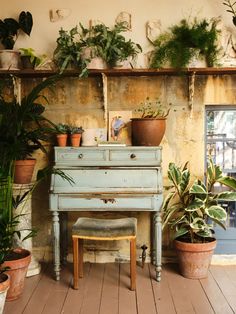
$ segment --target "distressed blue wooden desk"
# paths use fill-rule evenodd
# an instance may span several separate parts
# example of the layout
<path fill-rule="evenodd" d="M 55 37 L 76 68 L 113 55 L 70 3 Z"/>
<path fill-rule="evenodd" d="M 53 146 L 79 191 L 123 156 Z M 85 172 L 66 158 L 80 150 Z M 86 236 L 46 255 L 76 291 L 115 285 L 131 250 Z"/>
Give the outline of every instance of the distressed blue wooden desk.
<path fill-rule="evenodd" d="M 54 239 L 53 243 L 54 259 L 54 269 L 57 281 L 60 279 L 60 229 L 65 231 L 66 218 L 65 214 L 61 220 L 59 214 L 71 211 L 146 211 L 153 212 L 152 218 L 153 222 L 152 257 L 153 262 L 156 267 L 156 278 L 159 282 L 161 278 L 161 267 L 162 235 L 160 210 L 163 198 L 162 191 L 161 156 L 161 147 L 137 147 L 133 146 L 121 147 L 108 146 L 106 147 L 81 147 L 77 148 L 67 147 L 63 148 L 59 147 L 55 147 L 55 168 L 60 169 L 73 178 L 74 184 L 72 185 L 57 175 L 52 175 L 50 193 L 50 210 L 52 213 Z M 60 219 L 62 226 L 64 222 L 64 227 L 60 228 Z M 63 234 L 61 239 L 63 242 Z"/>

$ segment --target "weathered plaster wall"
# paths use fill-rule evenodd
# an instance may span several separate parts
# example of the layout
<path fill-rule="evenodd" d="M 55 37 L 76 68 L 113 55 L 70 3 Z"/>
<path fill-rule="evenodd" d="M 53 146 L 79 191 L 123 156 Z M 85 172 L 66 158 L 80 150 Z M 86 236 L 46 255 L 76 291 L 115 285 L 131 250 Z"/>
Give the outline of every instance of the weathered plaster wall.
<path fill-rule="evenodd" d="M 132 16 L 132 31 L 126 35 L 142 45 L 144 54 L 140 54 L 138 60 L 138 66 L 146 67 L 146 59 L 143 55 L 152 48 L 146 37 L 145 25 L 147 21 L 161 20 L 163 30 L 183 18 L 196 17 L 213 17 L 222 16 L 223 24 L 235 31 L 230 14 L 226 12 L 226 7 L 221 3 L 224 1 L 208 0 L 177 0 L 179 1 L 168 0 L 164 1 L 160 0 L 124 0 L 116 1 L 102 0 L 98 1 L 88 0 L 70 0 L 66 1 L 60 0 L 41 0 L 40 3 L 30 0 L 19 1 L 15 0 L 8 1 L 6 0 L 1 0 L 1 5 L 0 20 L 9 17 L 18 17 L 19 12 L 23 10 L 30 11 L 34 19 L 34 26 L 30 37 L 21 34 L 18 39 L 15 46 L 16 48 L 23 47 L 33 47 L 39 54 L 46 53 L 50 58 L 56 46 L 56 39 L 58 36 L 58 32 L 61 27 L 68 30 L 81 22 L 87 27 L 90 19 L 103 21 L 107 26 L 112 26 L 118 14 L 123 11 L 129 12 Z M 64 8 L 69 9 L 71 13 L 68 18 L 55 22 L 50 22 L 49 13 L 49 9 L 61 9 Z"/>
<path fill-rule="evenodd" d="M 167 122 L 167 128 L 165 136 L 162 142 L 163 150 L 163 169 L 164 185 L 169 184 L 166 176 L 168 163 L 173 161 L 180 165 L 189 161 L 191 171 L 196 176 L 203 176 L 204 172 L 204 118 L 205 105 L 212 104 L 236 104 L 235 94 L 236 76 L 195 76 L 195 89 L 193 107 L 189 108 L 188 95 L 188 77 L 182 76 L 131 77 L 108 77 L 108 110 L 135 110 L 144 99 L 148 96 L 153 99 L 158 98 L 164 102 L 171 103 L 171 110 Z M 45 93 L 50 103 L 46 105 L 46 115 L 54 122 L 76 123 L 85 127 L 105 127 L 102 86 L 101 77 L 84 79 L 66 78 L 56 84 L 54 89 Z M 34 240 L 34 244 L 39 255 L 50 259 L 51 243 L 51 216 L 48 210 L 48 193 L 49 185 L 44 185 L 34 194 L 33 211 L 33 221 L 39 230 L 38 235 Z M 103 259 L 126 258 L 128 254 L 128 243 L 91 243 L 87 246 L 90 250 L 87 259 L 99 261 Z M 141 253 L 140 246 L 145 243 L 150 249 L 150 215 L 146 213 L 137 213 L 138 221 L 138 255 Z M 22 85 L 24 93 L 37 82 L 24 80 Z M 77 214 L 70 214 L 69 223 L 69 230 L 72 223 L 76 220 Z M 38 158 L 38 168 L 46 163 L 45 159 Z M 105 213 L 105 217 L 117 217 L 117 214 Z M 164 247 L 168 242 L 168 238 L 164 237 Z M 90 215 L 88 212 L 80 215 Z M 125 214 L 120 212 L 121 217 Z"/>
<path fill-rule="evenodd" d="M 231 19 L 231 15 L 227 13 L 221 1 L 209 0 L 181 0 L 177 1 L 169 0 L 164 1 L 158 0 L 126 0 L 114 1 L 102 0 L 98 1 L 86 0 L 41 0 L 40 3 L 28 0 L 21 1 L 13 0 L 9 1 L 1 0 L 0 20 L 9 17 L 17 17 L 20 11 L 24 10 L 32 12 L 34 20 L 34 26 L 30 37 L 20 35 L 16 43 L 16 48 L 23 47 L 32 47 L 39 53 L 46 53 L 50 59 L 56 46 L 59 28 L 70 29 L 81 21 L 87 27 L 90 19 L 102 21 L 109 26 L 113 25 L 116 17 L 121 11 L 126 11 L 132 14 L 132 31 L 126 35 L 143 46 L 143 53 L 138 57 L 137 67 L 146 67 L 144 54 L 150 50 L 150 45 L 145 36 L 145 25 L 148 20 L 161 20 L 163 30 L 179 20 L 190 16 L 207 17 L 215 17 L 221 15 L 223 19 L 223 23 L 235 32 Z M 166 133 L 162 143 L 163 147 L 163 164 L 164 184 L 167 184 L 166 175 L 167 165 L 171 161 L 181 164 L 189 160 L 191 169 L 196 177 L 204 174 L 204 104 L 236 104 L 235 81 L 235 76 L 202 76 L 196 77 L 195 86 L 194 104 L 191 111 L 188 104 L 188 79 L 183 76 L 160 76 L 158 77 L 118 77 L 108 78 L 108 102 L 109 110 L 133 110 L 148 96 L 152 98 L 158 97 L 165 102 L 173 104 L 168 120 Z M 74 78 L 67 78 L 57 84 L 53 94 L 50 90 L 47 94 L 49 101 L 46 112 L 47 116 L 55 122 L 76 123 L 85 127 L 105 127 L 103 105 L 102 82 L 101 78 L 90 78 L 81 80 Z M 40 256 L 50 257 L 52 235 L 51 230 L 51 218 L 48 208 L 48 183 L 39 187 L 33 198 L 33 222 L 38 228 L 38 235 L 34 240 L 34 244 Z M 138 213 L 139 226 L 138 246 L 145 243 L 150 247 L 150 233 L 149 214 Z M 49 9 L 69 8 L 72 12 L 67 19 L 52 23 L 49 18 Z M 115 256 L 126 256 L 128 246 L 120 243 L 103 246 L 106 250 L 116 247 L 113 252 Z M 38 80 L 24 80 L 22 85 L 23 93 L 31 87 Z M 49 162 L 38 152 L 38 168 Z M 89 257 L 98 259 L 101 254 L 90 253 Z M 70 216 L 70 225 L 75 219 L 75 215 Z M 121 252 L 117 253 L 120 246 Z"/>

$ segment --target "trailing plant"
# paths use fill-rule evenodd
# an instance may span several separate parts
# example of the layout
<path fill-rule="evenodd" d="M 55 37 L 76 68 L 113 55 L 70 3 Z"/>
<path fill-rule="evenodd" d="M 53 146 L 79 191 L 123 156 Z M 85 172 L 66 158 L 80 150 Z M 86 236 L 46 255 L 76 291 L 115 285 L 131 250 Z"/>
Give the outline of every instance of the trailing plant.
<path fill-rule="evenodd" d="M 87 76 L 88 72 L 87 71 L 87 65 L 90 60 L 82 58 L 83 49 L 82 51 L 83 44 L 76 39 L 76 36 L 78 36 L 78 28 L 77 26 L 68 31 L 64 30 L 61 28 L 59 32 L 59 36 L 57 39 L 57 46 L 54 52 L 54 56 L 53 58 L 56 64 L 59 68 L 61 73 L 70 66 L 80 69 L 81 73 L 80 72 L 80 77 Z"/>
<path fill-rule="evenodd" d="M 118 62 L 127 60 L 130 56 L 133 60 L 137 55 L 142 50 L 141 46 L 130 39 L 127 40 L 121 33 L 126 32 L 128 29 L 125 23 L 116 23 L 112 29 L 103 24 L 94 25 L 89 29 L 85 28 L 80 22 L 81 31 L 81 41 L 84 47 L 88 47 L 91 48 L 91 57 L 101 57 L 111 67 L 115 66 Z"/>
<path fill-rule="evenodd" d="M 18 37 L 20 31 L 24 32 L 25 34 L 30 35 L 32 29 L 33 23 L 33 19 L 31 13 L 29 12 L 22 11 L 19 15 L 18 21 L 12 18 L 5 18 L 4 20 L 0 20 L 0 41 L 5 48 L 6 49 L 13 49 L 15 43 Z"/>
<path fill-rule="evenodd" d="M 167 31 L 161 34 L 153 43 L 154 49 L 151 55 L 150 67 L 155 68 L 163 67 L 166 63 L 175 68 L 182 68 L 187 67 L 190 61 L 199 54 L 199 58 L 205 58 L 207 66 L 213 66 L 217 64 L 219 51 L 218 44 L 218 36 L 220 31 L 216 28 L 219 21 L 219 18 L 213 18 L 209 20 L 204 18 L 199 21 L 196 17 L 191 23 L 185 19 L 181 20 L 179 24 L 174 25 Z"/>
<path fill-rule="evenodd" d="M 214 236 L 213 223 L 216 223 L 225 229 L 225 222 L 227 217 L 227 213 L 220 203 L 222 201 L 236 201 L 236 180 L 232 177 L 223 175 L 222 170 L 210 160 L 207 167 L 206 178 L 206 183 L 199 179 L 197 179 L 191 184 L 191 175 L 186 163 L 182 169 L 173 163 L 169 163 L 168 176 L 171 186 L 171 191 L 167 196 L 162 207 L 163 225 L 164 230 L 167 226 L 174 230 L 174 238 L 178 238 L 186 242 L 190 242 L 194 243 L 207 241 L 207 238 L 210 238 Z M 232 191 L 214 192 L 214 187 L 216 183 L 234 190 Z"/>
<path fill-rule="evenodd" d="M 165 118 L 168 116 L 170 109 L 163 105 L 159 99 L 152 101 L 151 101 L 148 96 L 145 101 L 141 103 L 141 106 L 137 109 L 135 110 L 141 114 L 141 118 Z"/>
<path fill-rule="evenodd" d="M 226 0 L 223 2 L 223 6 L 224 5 L 227 7 L 229 8 L 227 10 L 225 10 L 233 15 L 232 20 L 235 27 L 236 25 L 236 12 L 234 8 L 234 7 L 236 3 L 235 1 L 233 4 L 232 4 L 230 0 Z"/>

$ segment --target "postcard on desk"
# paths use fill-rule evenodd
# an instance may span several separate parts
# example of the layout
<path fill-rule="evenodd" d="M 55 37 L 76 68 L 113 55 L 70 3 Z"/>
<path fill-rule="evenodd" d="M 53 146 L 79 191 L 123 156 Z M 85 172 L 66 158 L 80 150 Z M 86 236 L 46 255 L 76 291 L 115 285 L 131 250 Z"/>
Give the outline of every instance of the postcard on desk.
<path fill-rule="evenodd" d="M 131 145 L 132 141 L 131 140 L 131 125 L 132 111 L 109 111 L 109 130 L 108 134 L 109 134 L 108 138 L 109 142 Z"/>

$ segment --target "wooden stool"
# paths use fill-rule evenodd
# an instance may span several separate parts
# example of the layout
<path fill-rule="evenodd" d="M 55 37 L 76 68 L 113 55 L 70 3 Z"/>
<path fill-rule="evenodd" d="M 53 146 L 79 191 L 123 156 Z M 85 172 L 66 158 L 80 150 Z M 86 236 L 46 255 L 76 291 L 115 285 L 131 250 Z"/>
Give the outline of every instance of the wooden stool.
<path fill-rule="evenodd" d="M 136 244 L 137 222 L 137 218 L 107 219 L 81 218 L 79 218 L 73 226 L 72 229 L 73 253 L 74 278 L 73 285 L 74 289 L 78 289 L 78 277 L 83 278 L 83 239 L 94 240 L 121 240 L 126 239 L 130 240 L 130 271 L 131 285 L 130 289 L 135 291 L 136 287 Z"/>

